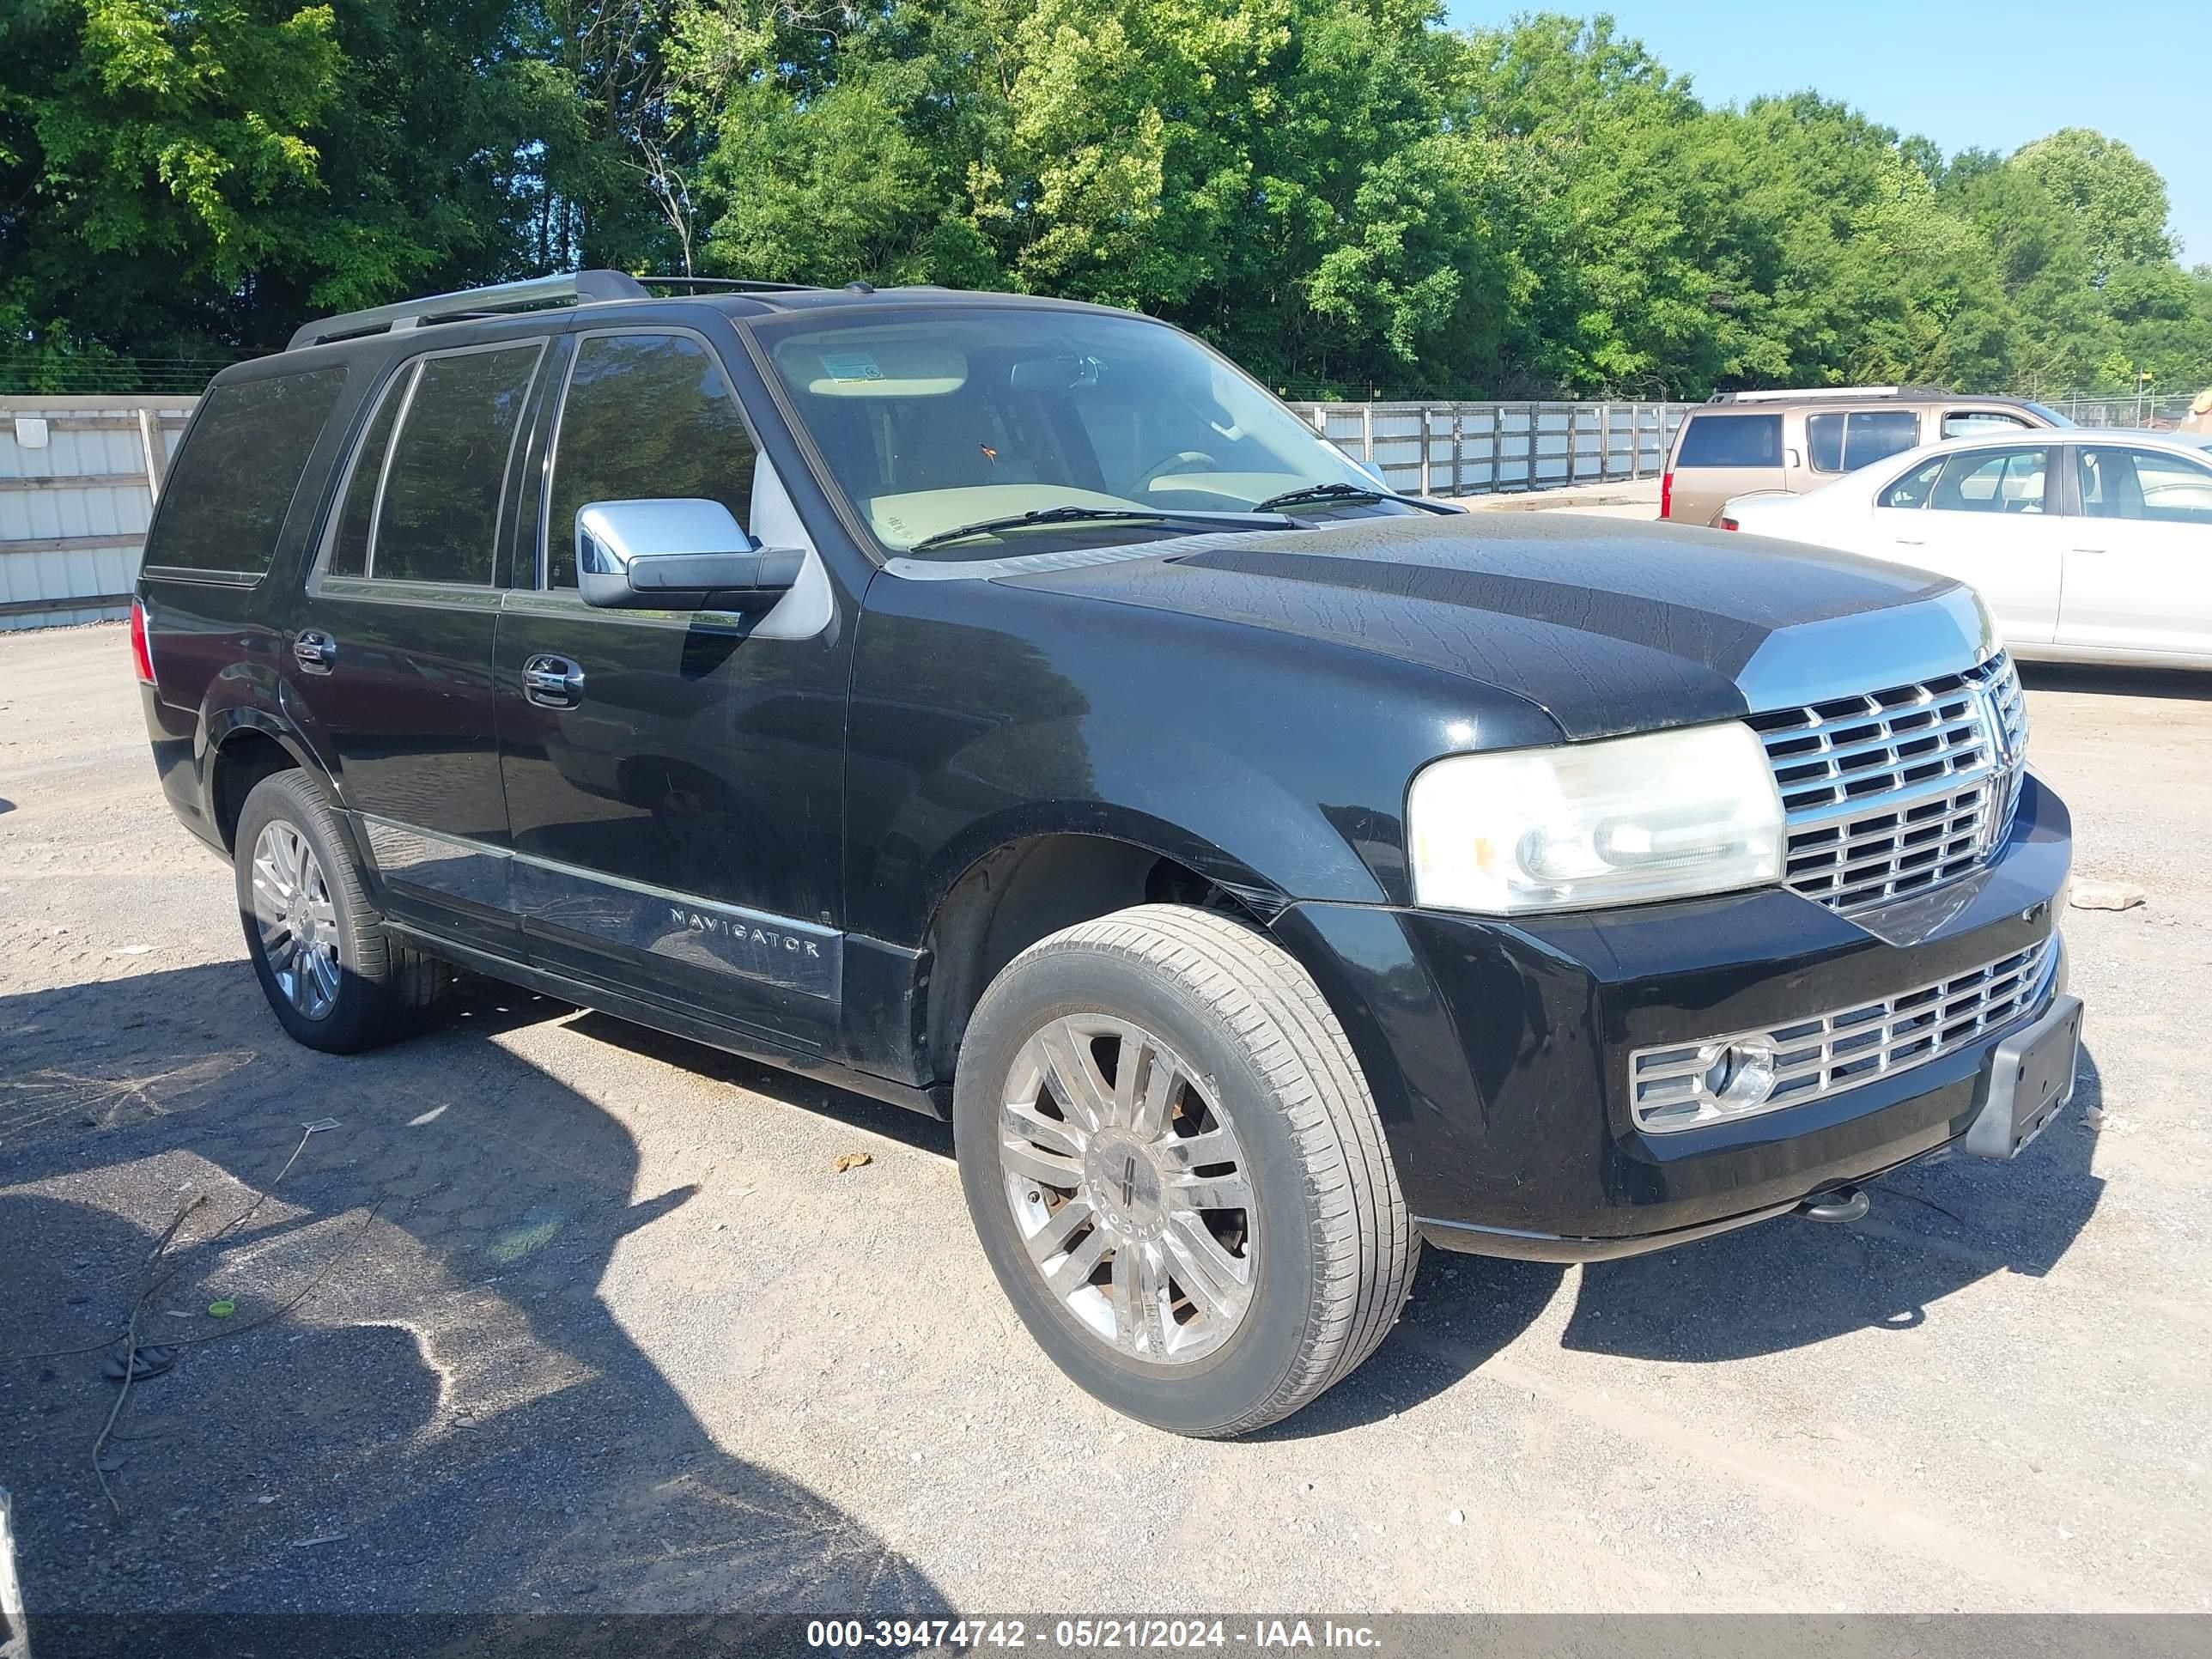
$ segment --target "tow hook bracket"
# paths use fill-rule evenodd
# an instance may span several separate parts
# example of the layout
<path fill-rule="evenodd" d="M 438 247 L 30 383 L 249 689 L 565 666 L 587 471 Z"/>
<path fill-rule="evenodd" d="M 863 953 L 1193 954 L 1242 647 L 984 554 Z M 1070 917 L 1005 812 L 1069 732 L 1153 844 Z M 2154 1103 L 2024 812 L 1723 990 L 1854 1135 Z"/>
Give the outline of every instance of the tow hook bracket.
<path fill-rule="evenodd" d="M 1843 1186 L 1816 1193 L 1800 1201 L 1792 1213 L 1807 1219 L 1826 1223 L 1846 1223 L 1857 1221 L 1869 1213 L 1870 1198 L 1865 1189 L 1854 1186 Z"/>

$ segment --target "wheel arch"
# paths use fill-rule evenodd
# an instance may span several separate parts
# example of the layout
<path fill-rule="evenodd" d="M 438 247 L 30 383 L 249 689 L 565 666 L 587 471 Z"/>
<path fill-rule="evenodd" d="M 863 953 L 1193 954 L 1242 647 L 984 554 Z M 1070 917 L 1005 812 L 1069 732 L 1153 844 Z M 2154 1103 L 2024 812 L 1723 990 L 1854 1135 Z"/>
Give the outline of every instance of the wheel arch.
<path fill-rule="evenodd" d="M 1175 834 L 1170 827 L 1128 817 L 1102 823 L 1096 814 L 1070 815 L 1054 828 L 1036 828 L 1033 811 L 985 836 L 939 886 L 922 937 L 930 974 L 922 1028 L 926 1072 L 942 1080 L 951 1078 L 966 1024 L 985 989 L 1008 962 L 1036 941 L 1067 927 L 1144 902 L 1170 902 L 1228 913 L 1261 930 L 1289 901 L 1279 888 L 1217 848 Z"/>
<path fill-rule="evenodd" d="M 210 722 L 204 764 L 204 790 L 210 823 L 216 827 L 226 851 L 234 854 L 236 829 L 246 797 L 262 779 L 289 769 L 302 769 L 314 775 L 327 788 L 329 784 L 314 757 L 282 722 L 257 709 L 243 707 L 229 711 L 229 718 Z"/>

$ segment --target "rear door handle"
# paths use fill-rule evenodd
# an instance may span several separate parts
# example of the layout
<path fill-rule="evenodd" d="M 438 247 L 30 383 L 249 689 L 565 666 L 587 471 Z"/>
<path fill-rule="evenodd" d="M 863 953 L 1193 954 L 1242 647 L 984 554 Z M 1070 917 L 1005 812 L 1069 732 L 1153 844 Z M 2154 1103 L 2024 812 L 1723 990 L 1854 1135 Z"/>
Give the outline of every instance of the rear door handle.
<path fill-rule="evenodd" d="M 333 666 L 337 643 L 331 635 L 319 630 L 307 629 L 297 634 L 292 644 L 293 653 L 301 667 L 313 672 L 329 673 Z"/>
<path fill-rule="evenodd" d="M 582 698 L 585 678 L 580 666 L 567 658 L 544 653 L 529 658 L 521 672 L 525 697 L 538 705 L 552 708 L 572 708 Z"/>
<path fill-rule="evenodd" d="M 2087 555 L 2103 555 L 2108 550 L 2103 547 L 2075 547 L 2069 550 L 2075 553 Z"/>
<path fill-rule="evenodd" d="M 1925 544 L 1925 538 L 1899 537 L 1894 538 L 1897 544 L 1906 546 L 1921 546 Z"/>

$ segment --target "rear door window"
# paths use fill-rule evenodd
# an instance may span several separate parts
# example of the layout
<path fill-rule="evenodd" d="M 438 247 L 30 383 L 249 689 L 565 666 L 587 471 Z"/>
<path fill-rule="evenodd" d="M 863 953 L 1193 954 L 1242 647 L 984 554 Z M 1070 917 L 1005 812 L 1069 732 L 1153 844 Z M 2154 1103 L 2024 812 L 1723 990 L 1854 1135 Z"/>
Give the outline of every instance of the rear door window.
<path fill-rule="evenodd" d="M 501 510 L 507 474 L 544 343 L 535 341 L 521 345 L 466 350 L 425 358 L 399 420 L 374 515 L 367 574 L 377 579 L 486 586 L 493 580 Z"/>
<path fill-rule="evenodd" d="M 1778 468 L 1782 464 L 1780 414 L 1698 414 L 1688 417 L 1674 463 L 1676 467 Z"/>
<path fill-rule="evenodd" d="M 686 334 L 641 332 L 587 336 L 580 343 L 558 427 L 548 523 L 546 587 L 576 587 L 574 525 L 578 511 L 594 501 L 690 497 L 720 501 L 748 531 L 757 449 L 720 362 L 704 343 Z"/>
<path fill-rule="evenodd" d="M 1931 510 L 2039 514 L 2045 510 L 2048 449 L 2038 447 L 2000 450 L 1975 450 L 1947 458 L 1928 502 Z"/>
<path fill-rule="evenodd" d="M 258 577 L 266 573 L 307 458 L 336 404 L 347 371 L 341 366 L 220 386 L 207 394 L 190 435 L 171 467 L 143 556 L 149 568 Z"/>
<path fill-rule="evenodd" d="M 1823 412 L 1807 417 L 1807 434 L 1810 464 L 1814 471 L 1835 473 L 1852 471 L 1917 446 L 1919 441 L 1919 416 L 1911 410 Z"/>

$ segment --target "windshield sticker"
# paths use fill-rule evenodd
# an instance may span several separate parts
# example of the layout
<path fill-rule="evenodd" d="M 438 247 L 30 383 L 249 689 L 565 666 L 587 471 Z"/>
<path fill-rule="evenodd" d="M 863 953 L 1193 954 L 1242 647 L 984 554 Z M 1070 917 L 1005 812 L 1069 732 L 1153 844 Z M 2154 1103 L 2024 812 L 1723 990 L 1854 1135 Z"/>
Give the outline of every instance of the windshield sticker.
<path fill-rule="evenodd" d="M 866 353 L 823 353 L 820 358 L 825 374 L 832 380 L 841 382 L 880 381 L 884 377 L 881 368 L 872 357 Z"/>

